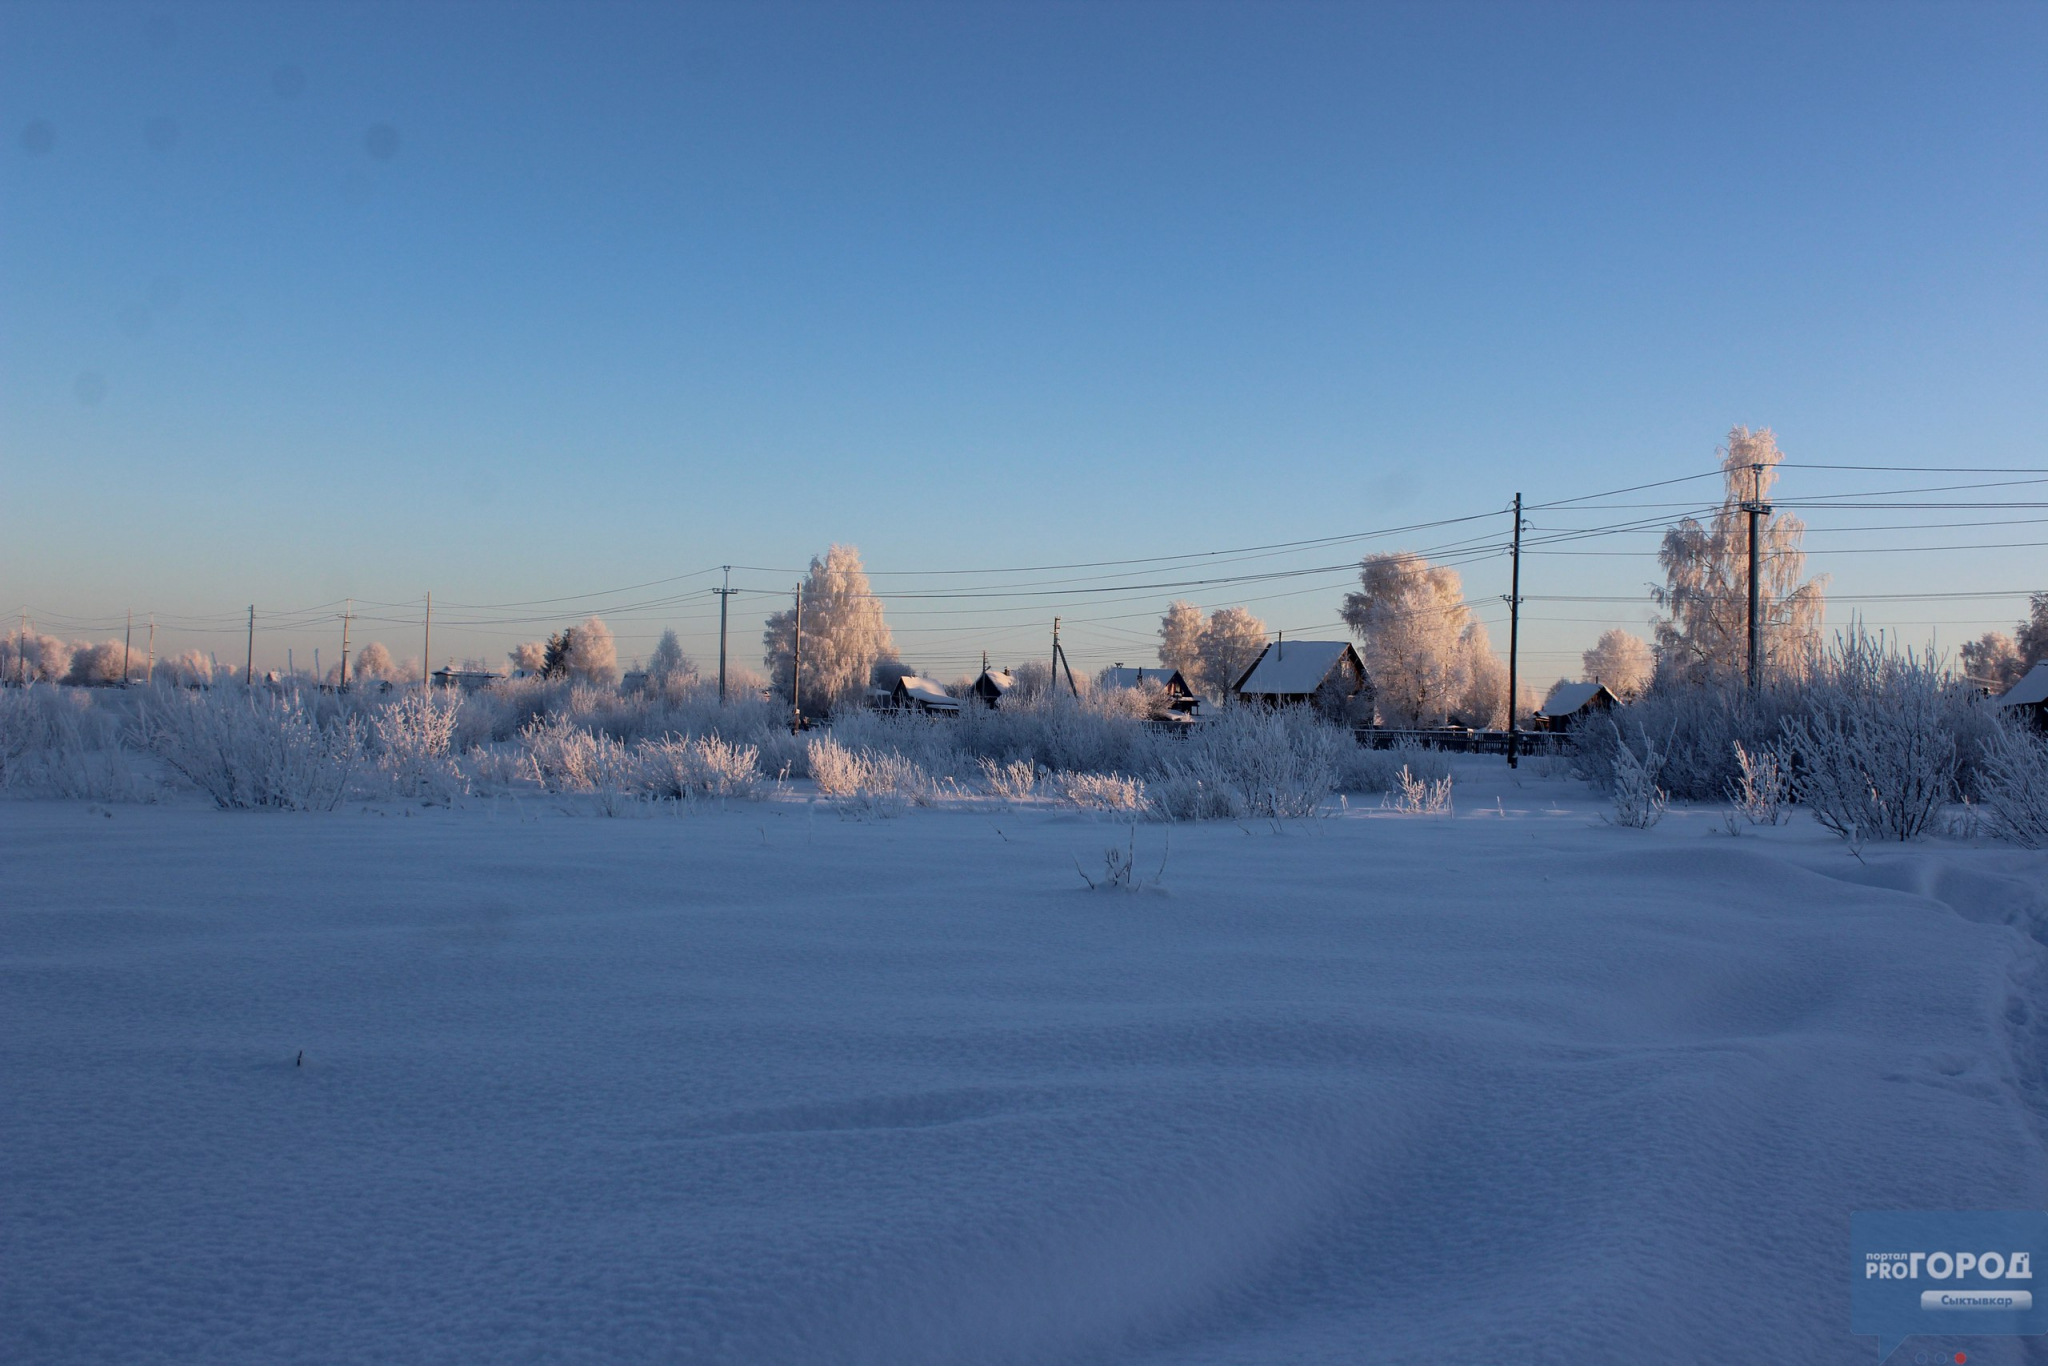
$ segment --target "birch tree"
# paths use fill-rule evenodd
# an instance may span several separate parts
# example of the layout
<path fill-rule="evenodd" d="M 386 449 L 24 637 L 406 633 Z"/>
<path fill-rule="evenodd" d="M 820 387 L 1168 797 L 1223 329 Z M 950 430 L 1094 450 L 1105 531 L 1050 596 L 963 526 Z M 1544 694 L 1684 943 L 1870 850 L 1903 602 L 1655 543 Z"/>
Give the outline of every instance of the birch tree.
<path fill-rule="evenodd" d="M 895 656 L 892 636 L 885 621 L 881 601 L 873 595 L 856 547 L 834 544 L 822 559 L 813 557 L 803 586 L 802 697 L 828 708 L 858 695 L 869 683 L 877 663 Z M 791 696 L 796 615 L 793 607 L 769 616 L 764 633 L 764 659 L 779 695 Z"/>
<path fill-rule="evenodd" d="M 1648 642 L 1624 630 L 1612 628 L 1601 636 L 1595 646 L 1583 653 L 1582 660 L 1585 680 L 1602 684 L 1622 702 L 1633 700 L 1648 688 L 1655 673 L 1655 656 Z"/>
<path fill-rule="evenodd" d="M 1746 500 L 1767 501 L 1783 458 L 1771 430 L 1731 429 L 1721 462 L 1726 489 L 1722 503 L 1705 524 L 1688 516 L 1666 532 L 1659 555 L 1667 583 L 1651 590 L 1653 601 L 1667 613 L 1655 625 L 1659 678 L 1696 683 L 1738 680 L 1746 674 L 1749 590 Z M 1767 674 L 1804 676 L 1815 658 L 1825 603 L 1823 576 L 1802 582 L 1804 522 L 1789 513 L 1774 513 L 1758 523 L 1759 662 Z"/>

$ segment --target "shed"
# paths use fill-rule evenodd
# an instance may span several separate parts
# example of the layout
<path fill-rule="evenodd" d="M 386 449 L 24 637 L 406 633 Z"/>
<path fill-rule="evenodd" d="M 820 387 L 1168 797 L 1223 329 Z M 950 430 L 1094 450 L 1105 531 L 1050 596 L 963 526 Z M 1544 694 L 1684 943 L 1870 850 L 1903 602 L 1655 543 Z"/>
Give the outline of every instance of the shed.
<path fill-rule="evenodd" d="M 2028 673 L 2003 694 L 1993 700 L 1993 705 L 2003 709 L 2011 709 L 2028 720 L 2038 729 L 2048 730 L 2048 661 L 2034 663 Z"/>
<path fill-rule="evenodd" d="M 1201 704 L 1179 670 L 1162 668 L 1147 669 L 1143 667 L 1128 668 L 1119 663 L 1102 671 L 1097 680 L 1099 686 L 1106 689 L 1135 690 L 1149 682 L 1163 690 L 1168 711 L 1182 714 L 1193 713 Z"/>
<path fill-rule="evenodd" d="M 1609 711 L 1618 703 L 1618 699 L 1602 683 L 1594 682 L 1564 682 L 1555 687 L 1534 717 L 1535 729 L 1546 731 L 1562 731 L 1595 715 Z"/>
<path fill-rule="evenodd" d="M 435 688 L 457 688 L 464 692 L 486 689 L 503 680 L 504 676 L 488 670 L 457 669 L 450 665 L 434 671 L 430 677 Z"/>
<path fill-rule="evenodd" d="M 958 715 L 961 707 L 960 700 L 953 697 L 939 684 L 915 675 L 907 674 L 899 678 L 891 692 L 891 704 L 898 709 L 934 714 Z"/>
<path fill-rule="evenodd" d="M 1348 641 L 1285 641 L 1270 644 L 1236 682 L 1232 690 L 1238 700 L 1271 706 L 1300 705 L 1320 700 L 1342 703 L 1368 691 L 1370 684 L 1362 659 Z"/>
<path fill-rule="evenodd" d="M 971 694 L 983 704 L 991 708 L 997 707 L 1002 699 L 1017 686 L 1017 682 L 1010 670 L 991 670 L 985 667 L 970 687 Z"/>

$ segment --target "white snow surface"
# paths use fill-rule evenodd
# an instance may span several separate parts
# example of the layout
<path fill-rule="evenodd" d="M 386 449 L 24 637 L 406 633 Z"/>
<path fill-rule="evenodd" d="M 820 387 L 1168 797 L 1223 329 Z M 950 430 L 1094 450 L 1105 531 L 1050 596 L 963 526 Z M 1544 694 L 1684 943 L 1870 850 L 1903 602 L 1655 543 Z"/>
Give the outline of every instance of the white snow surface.
<path fill-rule="evenodd" d="M 1049 809 L 943 810 L 862 824 L 800 799 L 611 821 L 532 802 L 300 815 L 0 802 L 0 1362 L 1359 1363 L 1875 1361 L 1875 1341 L 1848 1333 L 1848 1218 L 1855 1209 L 2040 1208 L 2048 1192 L 2043 1103 L 2048 856 L 1942 842 L 1852 855 L 1808 823 L 1728 838 L 1715 811 L 1678 811 L 1651 832 L 1602 825 L 1585 790 L 1462 759 L 1453 818 L 1349 810 L 1312 822 L 1137 827 L 1140 893 L 1085 890 L 1131 829 Z M 2042 1360 L 2038 1341 L 1971 1339 L 1971 1362 Z"/>

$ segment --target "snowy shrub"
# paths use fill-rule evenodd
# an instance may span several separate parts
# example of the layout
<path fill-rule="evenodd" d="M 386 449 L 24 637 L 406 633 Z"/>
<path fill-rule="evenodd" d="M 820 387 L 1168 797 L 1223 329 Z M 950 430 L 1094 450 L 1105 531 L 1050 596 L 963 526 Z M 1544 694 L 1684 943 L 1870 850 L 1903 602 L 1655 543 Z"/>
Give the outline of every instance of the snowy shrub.
<path fill-rule="evenodd" d="M 146 744 L 170 769 L 186 778 L 223 808 L 272 808 L 303 811 L 333 810 L 343 799 L 364 752 L 363 726 L 353 714 L 321 725 L 309 716 L 295 692 L 277 695 L 239 689 L 220 693 L 164 692 L 142 704 L 139 723 Z"/>
<path fill-rule="evenodd" d="M 809 769 L 821 792 L 844 814 L 887 818 L 899 815 L 911 804 L 930 804 L 935 787 L 930 773 L 898 753 L 846 746 L 831 737 L 811 738 L 807 747 Z"/>
<path fill-rule="evenodd" d="M 1783 721 L 1797 709 L 1801 690 L 1795 685 L 1766 687 L 1753 693 L 1738 684 L 1679 684 L 1649 693 L 1614 712 L 1613 724 L 1591 723 L 1576 729 L 1574 763 L 1580 775 L 1605 790 L 1614 791 L 1622 733 L 1662 736 L 1660 785 L 1674 798 L 1699 801 L 1721 800 L 1742 779 L 1736 747 L 1755 755 L 1777 742 Z"/>
<path fill-rule="evenodd" d="M 638 781 L 640 767 L 636 754 L 626 746 L 606 735 L 599 734 L 590 737 L 586 772 L 597 812 L 608 817 L 619 816 L 640 797 Z"/>
<path fill-rule="evenodd" d="M 1647 733 L 1638 733 L 1643 753 L 1639 756 L 1622 735 L 1618 726 L 1609 721 L 1607 729 L 1614 731 L 1615 745 L 1613 751 L 1614 775 L 1612 791 L 1616 809 L 1614 824 L 1645 830 L 1661 821 L 1668 802 L 1668 794 L 1657 782 L 1666 758 L 1648 738 Z"/>
<path fill-rule="evenodd" d="M 531 773 L 544 789 L 555 792 L 578 792 L 591 790 L 594 785 L 597 746 L 600 738 L 616 745 L 608 736 L 600 737 L 578 727 L 566 716 L 556 715 L 531 721 L 518 735 Z"/>
<path fill-rule="evenodd" d="M 1241 815 L 1284 818 L 1313 815 L 1336 788 L 1340 763 L 1356 745 L 1346 731 L 1322 723 L 1304 708 L 1269 710 L 1248 707 L 1228 709 L 1166 756 L 1157 769 L 1161 778 L 1181 781 L 1175 800 L 1185 801 L 1193 785 L 1230 794 Z"/>
<path fill-rule="evenodd" d="M 1987 833 L 2029 849 L 2048 848 L 2048 740 L 2011 721 L 1996 725 L 1981 753 L 1975 785 L 1979 801 L 1978 816 Z"/>
<path fill-rule="evenodd" d="M 62 688 L 33 684 L 26 688 L 0 690 L 0 787 L 38 795 L 111 801 L 151 800 L 155 790 L 136 776 L 128 765 L 118 723 L 109 711 L 94 706 L 91 696 Z"/>
<path fill-rule="evenodd" d="M 516 748 L 505 749 L 478 746 L 466 751 L 458 764 L 463 784 L 470 792 L 485 796 L 492 796 L 514 790 L 533 777 L 532 766 L 525 752 Z"/>
<path fill-rule="evenodd" d="M 1398 790 L 1403 773 L 1430 782 L 1450 779 L 1449 761 L 1440 750 L 1407 739 L 1391 747 L 1376 749 L 1353 745 L 1349 750 L 1341 752 L 1338 764 L 1338 790 L 1359 793 L 1384 793 Z"/>
<path fill-rule="evenodd" d="M 459 700 L 422 691 L 410 693 L 376 713 L 372 724 L 380 766 L 401 795 L 448 801 L 463 791 L 463 777 L 451 754 L 460 705 Z"/>
<path fill-rule="evenodd" d="M 1751 824 L 1776 825 L 1788 819 L 1792 799 L 1790 765 L 1782 748 L 1774 744 L 1751 751 L 1736 741 L 1734 747 L 1739 776 L 1730 786 L 1729 795 L 1737 813 Z"/>
<path fill-rule="evenodd" d="M 705 798 L 759 798 L 761 791 L 757 746 L 732 744 L 715 736 L 689 739 L 672 736 L 639 746 L 639 782 L 643 791 L 660 800 L 690 801 Z"/>
<path fill-rule="evenodd" d="M 1795 793 L 1822 825 L 1853 843 L 1871 839 L 1908 841 L 1925 833 L 1957 791 L 1959 761 L 1954 722 L 1965 705 L 1961 691 L 1941 676 L 1930 660 L 1885 651 L 1880 643 L 1859 634 L 1844 639 L 1821 663 L 1797 713 L 1783 722 L 1784 743 L 1796 762 Z"/>
<path fill-rule="evenodd" d="M 1146 808 L 1146 783 L 1141 779 L 1113 773 L 1101 774 L 1061 771 L 1050 774 L 1043 784 L 1056 801 L 1081 808 L 1120 813 L 1143 812 Z"/>
<path fill-rule="evenodd" d="M 1453 780 L 1448 774 L 1433 781 L 1414 774 L 1405 765 L 1396 776 L 1394 787 L 1383 800 L 1383 805 L 1392 810 L 1413 814 L 1440 814 L 1450 811 Z"/>
<path fill-rule="evenodd" d="M 1182 769 L 1152 780 L 1147 786 L 1146 795 L 1155 818 L 1170 821 L 1183 821 L 1238 818 L 1246 814 L 1242 800 L 1236 791 Z"/>
<path fill-rule="evenodd" d="M 1034 795 L 1039 775 L 1036 767 L 1030 760 L 1018 760 L 1002 764 L 991 758 L 983 757 L 978 760 L 984 790 L 990 795 L 1006 803 L 1027 800 Z"/>
<path fill-rule="evenodd" d="M 1136 850 L 1137 828 L 1135 824 L 1130 827 L 1130 837 L 1125 847 L 1109 846 L 1104 852 L 1104 866 L 1100 875 L 1091 877 L 1076 858 L 1076 870 L 1091 891 L 1114 891 L 1137 892 L 1159 888 L 1170 851 L 1170 833 L 1163 849 L 1157 873 L 1149 880 L 1138 872 Z"/>

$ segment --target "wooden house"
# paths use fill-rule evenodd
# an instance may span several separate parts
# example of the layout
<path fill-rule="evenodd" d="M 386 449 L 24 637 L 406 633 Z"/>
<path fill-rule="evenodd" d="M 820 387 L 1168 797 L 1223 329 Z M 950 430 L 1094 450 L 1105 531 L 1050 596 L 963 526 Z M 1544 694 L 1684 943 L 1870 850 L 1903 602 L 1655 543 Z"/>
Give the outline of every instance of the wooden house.
<path fill-rule="evenodd" d="M 1361 697 L 1370 698 L 1370 682 L 1363 661 L 1349 641 L 1282 641 L 1269 645 L 1235 683 L 1231 691 L 1239 701 L 1270 706 L 1288 706 L 1315 703 L 1322 706 L 1343 705 Z"/>
<path fill-rule="evenodd" d="M 969 688 L 973 697 L 987 707 L 996 708 L 1003 698 L 1017 686 L 1016 679 L 1009 670 L 991 670 L 985 667 Z"/>
<path fill-rule="evenodd" d="M 899 678 L 891 691 L 891 705 L 898 710 L 937 715 L 958 715 L 961 708 L 960 700 L 951 696 L 937 683 L 912 674 L 906 674 Z"/>
<path fill-rule="evenodd" d="M 1101 672 L 1097 678 L 1098 688 L 1137 691 L 1149 684 L 1161 689 L 1165 712 L 1184 716 L 1191 715 L 1199 709 L 1200 701 L 1179 670 L 1162 668 L 1128 668 L 1119 663 Z"/>
<path fill-rule="evenodd" d="M 1993 705 L 2026 719 L 2037 729 L 2048 731 L 2048 661 L 2034 663 L 2028 673 L 2003 694 L 1993 700 Z"/>
<path fill-rule="evenodd" d="M 1596 682 L 1563 682 L 1555 687 L 1533 719 L 1533 728 L 1540 731 L 1559 732 L 1571 729 L 1592 717 L 1612 710 L 1619 700 L 1603 684 Z"/>

